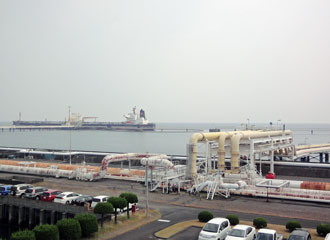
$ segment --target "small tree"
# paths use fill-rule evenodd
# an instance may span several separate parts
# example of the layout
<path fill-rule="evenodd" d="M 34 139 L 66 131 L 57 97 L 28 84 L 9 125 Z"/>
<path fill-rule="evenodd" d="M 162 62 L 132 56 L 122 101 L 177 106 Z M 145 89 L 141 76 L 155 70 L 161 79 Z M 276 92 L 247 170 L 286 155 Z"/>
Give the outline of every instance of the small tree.
<path fill-rule="evenodd" d="M 229 220 L 229 221 L 231 225 L 235 225 L 239 224 L 239 220 L 238 216 L 230 214 L 225 217 Z"/>
<path fill-rule="evenodd" d="M 291 220 L 289 221 L 288 221 L 286 225 L 286 229 L 290 232 L 291 232 L 297 228 L 301 228 L 301 224 L 297 221 L 295 220 Z"/>
<path fill-rule="evenodd" d="M 103 225 L 104 214 L 111 214 L 113 211 L 113 205 L 111 203 L 107 202 L 101 202 L 97 204 L 94 209 L 94 213 L 99 214 L 101 214 L 101 227 L 102 229 Z"/>
<path fill-rule="evenodd" d="M 57 228 L 58 227 L 61 240 L 79 240 L 81 237 L 81 228 L 79 222 L 75 219 L 62 219 L 56 223 Z"/>
<path fill-rule="evenodd" d="M 117 209 L 122 209 L 126 207 L 127 203 L 126 199 L 125 198 L 117 197 L 110 197 L 107 201 L 111 203 L 113 206 L 115 210 L 115 224 L 117 224 Z"/>
<path fill-rule="evenodd" d="M 93 233 L 97 232 L 98 230 L 98 225 L 96 217 L 94 214 L 83 213 L 75 216 L 75 218 L 80 224 L 82 232 L 82 236 L 84 237 L 88 237 Z"/>
<path fill-rule="evenodd" d="M 53 225 L 46 224 L 42 225 L 39 225 L 35 227 L 34 227 L 33 231 L 35 234 L 36 240 L 45 240 L 43 239 L 52 240 L 59 240 L 59 231 L 56 225 Z"/>
<path fill-rule="evenodd" d="M 317 226 L 317 231 L 318 235 L 323 236 L 323 237 L 327 235 L 329 232 L 330 234 L 330 225 L 328 224 L 320 224 L 318 225 Z"/>
<path fill-rule="evenodd" d="M 34 240 L 36 239 L 35 236 L 34 232 L 29 230 L 25 230 L 23 231 L 19 231 L 12 233 L 10 239 L 13 240 Z"/>
<path fill-rule="evenodd" d="M 213 214 L 211 212 L 207 211 L 201 211 L 198 216 L 199 221 L 202 222 L 207 222 L 212 219 L 213 219 Z"/>
<path fill-rule="evenodd" d="M 127 218 L 129 218 L 129 204 L 133 204 L 138 202 L 138 198 L 136 194 L 130 193 L 123 193 L 118 197 L 125 198 L 127 202 Z"/>
<path fill-rule="evenodd" d="M 253 221 L 253 225 L 258 229 L 267 227 L 267 221 L 263 218 L 255 218 Z"/>

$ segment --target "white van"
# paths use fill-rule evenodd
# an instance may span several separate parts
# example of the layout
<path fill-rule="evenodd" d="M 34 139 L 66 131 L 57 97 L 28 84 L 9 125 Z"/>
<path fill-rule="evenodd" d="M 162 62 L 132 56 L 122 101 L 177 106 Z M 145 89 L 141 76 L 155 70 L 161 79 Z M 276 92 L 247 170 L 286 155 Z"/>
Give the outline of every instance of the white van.
<path fill-rule="evenodd" d="M 102 202 L 106 202 L 107 201 L 109 197 L 107 196 L 97 196 L 93 198 L 91 206 L 93 209 L 98 203 Z"/>
<path fill-rule="evenodd" d="M 199 235 L 199 240 L 224 240 L 229 232 L 231 228 L 230 227 L 230 223 L 228 219 L 224 218 L 213 218 L 213 219 L 207 222 L 204 226 Z"/>

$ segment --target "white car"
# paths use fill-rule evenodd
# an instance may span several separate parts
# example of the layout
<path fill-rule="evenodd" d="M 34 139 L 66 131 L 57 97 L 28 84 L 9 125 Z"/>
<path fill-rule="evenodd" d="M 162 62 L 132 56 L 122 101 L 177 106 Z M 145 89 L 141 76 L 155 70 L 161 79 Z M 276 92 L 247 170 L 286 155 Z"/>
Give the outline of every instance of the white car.
<path fill-rule="evenodd" d="M 73 200 L 80 196 L 81 194 L 76 193 L 72 192 L 64 192 L 60 194 L 55 197 L 54 202 L 57 203 L 67 204 L 71 204 Z"/>
<path fill-rule="evenodd" d="M 107 201 L 109 197 L 107 196 L 97 196 L 95 197 L 94 197 L 92 201 L 91 206 L 93 209 L 98 203 L 102 202 L 106 202 Z"/>
<path fill-rule="evenodd" d="M 328 233 L 325 238 L 325 240 L 330 240 L 330 233 Z"/>
<path fill-rule="evenodd" d="M 230 230 L 230 223 L 228 219 L 224 218 L 213 218 L 213 219 L 207 222 L 204 226 L 199 235 L 199 236 L 198 240 L 224 240 Z"/>
<path fill-rule="evenodd" d="M 256 237 L 256 229 L 253 227 L 246 225 L 236 225 L 228 234 L 226 238 L 226 240 L 254 240 Z"/>

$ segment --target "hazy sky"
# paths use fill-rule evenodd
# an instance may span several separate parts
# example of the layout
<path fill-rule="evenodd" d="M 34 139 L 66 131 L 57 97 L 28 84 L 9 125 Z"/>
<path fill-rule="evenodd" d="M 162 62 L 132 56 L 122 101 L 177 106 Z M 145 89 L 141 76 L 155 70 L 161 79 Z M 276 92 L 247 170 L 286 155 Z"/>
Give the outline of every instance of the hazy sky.
<path fill-rule="evenodd" d="M 98 116 L 100 120 L 121 121 L 126 113 L 134 106 L 145 109 L 147 117 L 153 122 L 246 122 L 247 117 L 252 122 L 268 122 L 280 119 L 284 122 L 330 122 L 330 1 L 307 0 L 241 1 L 148 0 L 84 1 L 58 0 L 54 1 L 0 0 L 0 121 L 16 120 L 20 111 L 24 120 L 65 120 L 69 104 L 74 112 L 78 112 L 85 116 Z"/>

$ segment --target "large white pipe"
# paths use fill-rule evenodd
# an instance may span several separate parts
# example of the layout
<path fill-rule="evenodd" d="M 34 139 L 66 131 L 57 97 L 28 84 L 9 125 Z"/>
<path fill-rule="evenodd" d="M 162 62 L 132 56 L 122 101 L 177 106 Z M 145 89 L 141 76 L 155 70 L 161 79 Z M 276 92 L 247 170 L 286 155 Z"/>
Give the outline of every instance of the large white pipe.
<path fill-rule="evenodd" d="M 163 167 L 169 168 L 173 168 L 173 166 L 174 166 L 172 162 L 160 155 L 160 156 L 149 157 L 143 158 L 140 161 L 142 165 L 144 165 L 148 164 L 148 166 Z"/>
<path fill-rule="evenodd" d="M 300 150 L 296 150 L 296 156 L 298 157 L 306 154 L 313 153 L 325 152 L 330 151 L 330 146 L 328 147 L 319 147 L 305 148 Z"/>
<path fill-rule="evenodd" d="M 326 143 L 328 144 L 321 144 L 309 145 L 305 145 L 297 146 L 295 147 L 297 151 L 299 150 L 310 149 L 315 148 L 330 147 L 330 143 Z"/>
<path fill-rule="evenodd" d="M 225 170 L 225 143 L 226 139 L 227 139 L 232 136 L 235 132 L 220 132 L 219 134 L 218 158 L 218 169 L 223 170 L 221 171 Z"/>
<path fill-rule="evenodd" d="M 191 165 L 191 169 L 190 173 L 191 177 L 195 177 L 197 172 L 196 162 L 197 156 L 197 142 L 208 141 L 206 140 L 212 141 L 216 140 L 219 142 L 218 157 L 218 169 L 225 169 L 225 143 L 226 139 L 231 138 L 231 170 L 235 173 L 239 172 L 239 160 L 240 154 L 239 150 L 240 140 L 242 139 L 253 138 L 266 137 L 286 135 L 290 135 L 293 133 L 289 130 L 283 131 L 253 131 L 247 130 L 249 131 L 229 132 L 225 132 L 203 133 L 195 133 L 191 136 L 190 141 L 191 146 L 192 144 L 192 150 L 190 163 Z"/>
<path fill-rule="evenodd" d="M 190 141 L 191 146 L 192 144 L 191 163 L 191 169 L 190 173 L 191 177 L 192 177 L 196 176 L 197 170 L 196 166 L 197 152 L 197 144 L 198 142 L 207 141 L 218 141 L 219 145 L 218 150 L 218 169 L 224 170 L 225 166 L 225 141 L 234 134 L 238 132 L 235 131 L 230 131 L 232 132 L 223 132 L 201 133 L 195 133 L 191 136 Z M 250 131 L 243 131 L 246 132 L 252 132 Z"/>
<path fill-rule="evenodd" d="M 98 179 L 102 178 L 106 175 L 108 167 L 108 164 L 111 162 L 117 162 L 129 160 L 135 160 L 145 158 L 153 157 L 157 156 L 157 157 L 162 159 L 166 159 L 168 158 L 167 155 L 161 154 L 135 153 L 126 153 L 128 154 L 123 154 L 109 155 L 103 158 L 101 165 L 100 172 L 94 174 L 94 179 Z"/>
<path fill-rule="evenodd" d="M 238 132 L 232 135 L 231 138 L 231 170 L 234 174 L 239 172 L 239 160 L 240 154 L 239 147 L 241 139 L 257 138 L 266 137 L 278 136 L 285 135 L 290 135 L 293 133 L 289 130 L 285 130 L 287 131 L 244 131 Z"/>
<path fill-rule="evenodd" d="M 71 170 L 65 170 L 46 168 L 26 167 L 17 166 L 11 165 L 0 165 L 0 171 L 7 172 L 15 173 L 28 174 L 29 174 L 41 176 L 63 177 L 70 178 L 70 179 L 75 177 L 75 171 Z"/>

